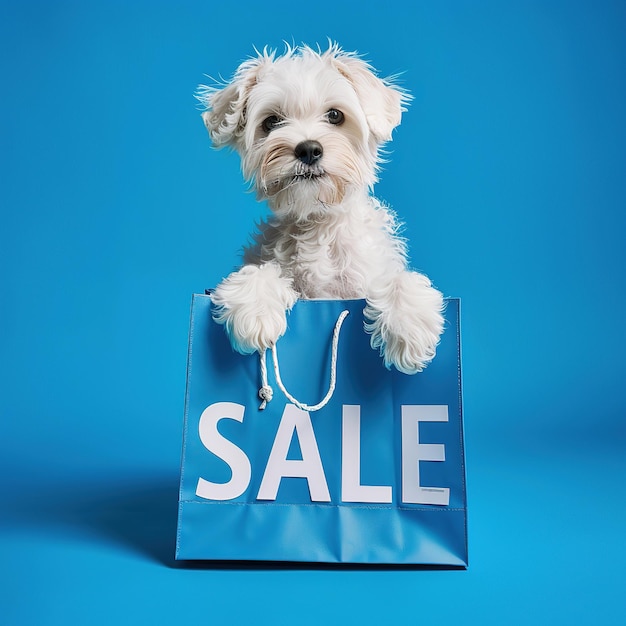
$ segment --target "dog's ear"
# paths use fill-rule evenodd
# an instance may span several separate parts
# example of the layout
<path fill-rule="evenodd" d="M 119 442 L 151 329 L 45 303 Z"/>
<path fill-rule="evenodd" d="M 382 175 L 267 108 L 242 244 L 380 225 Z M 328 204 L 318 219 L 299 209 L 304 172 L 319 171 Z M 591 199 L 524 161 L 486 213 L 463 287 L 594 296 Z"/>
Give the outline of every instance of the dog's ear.
<path fill-rule="evenodd" d="M 225 86 L 200 86 L 195 97 L 207 108 L 201 115 L 214 146 L 218 148 L 226 146 L 238 147 L 241 138 L 245 127 L 246 117 L 246 105 L 249 93 L 256 83 L 259 72 L 267 57 L 264 53 L 257 58 L 250 59 L 241 64 L 230 83 Z"/>
<path fill-rule="evenodd" d="M 356 92 L 366 117 L 370 131 L 377 142 L 382 143 L 391 139 L 392 130 L 400 124 L 402 112 L 406 110 L 404 106 L 410 101 L 410 96 L 404 91 L 388 81 L 378 78 L 369 64 L 354 55 L 335 50 L 335 54 L 332 59 L 338 71 L 349 80 Z"/>
<path fill-rule="evenodd" d="M 243 127 L 244 105 L 245 100 L 242 90 L 238 84 L 233 83 L 221 89 L 203 88 L 202 94 L 203 104 L 207 105 L 207 110 L 202 113 L 202 118 L 214 146 L 218 148 L 236 143 L 236 137 L 240 134 Z"/>

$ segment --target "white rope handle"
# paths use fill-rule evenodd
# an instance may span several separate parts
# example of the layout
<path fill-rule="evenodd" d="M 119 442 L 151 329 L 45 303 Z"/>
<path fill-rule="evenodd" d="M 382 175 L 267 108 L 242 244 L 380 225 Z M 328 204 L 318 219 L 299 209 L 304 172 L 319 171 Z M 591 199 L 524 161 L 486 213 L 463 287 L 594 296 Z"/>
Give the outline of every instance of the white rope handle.
<path fill-rule="evenodd" d="M 334 392 L 336 384 L 336 368 L 339 334 L 343 322 L 349 313 L 349 310 L 344 310 L 340 315 L 335 325 L 333 333 L 331 352 L 331 366 L 329 388 L 324 398 L 317 405 L 308 405 L 299 401 L 287 391 L 282 381 L 279 368 L 277 349 L 275 344 L 271 347 L 275 377 L 278 385 L 281 390 L 290 401 L 296 406 L 302 410 L 310 412 L 316 411 L 324 407 L 330 400 Z M 259 397 L 263 400 L 259 408 L 261 410 L 266 408 L 267 403 L 271 401 L 273 396 L 273 390 L 268 384 L 266 358 L 266 349 L 260 353 L 260 368 L 262 385 L 259 391 Z"/>

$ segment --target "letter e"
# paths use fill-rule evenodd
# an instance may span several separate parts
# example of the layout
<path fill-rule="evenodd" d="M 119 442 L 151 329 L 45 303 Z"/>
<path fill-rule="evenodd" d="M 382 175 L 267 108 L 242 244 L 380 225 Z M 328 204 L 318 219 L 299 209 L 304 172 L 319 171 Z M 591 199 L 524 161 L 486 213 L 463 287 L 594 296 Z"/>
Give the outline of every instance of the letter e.
<path fill-rule="evenodd" d="M 448 407 L 444 405 L 407 405 L 402 407 L 402 501 L 406 503 L 439 505 L 448 506 L 450 493 L 449 488 L 431 487 L 421 487 L 420 482 L 420 474 L 419 465 L 420 461 L 445 461 L 445 447 L 441 444 L 424 444 L 419 442 L 419 422 L 448 422 Z"/>

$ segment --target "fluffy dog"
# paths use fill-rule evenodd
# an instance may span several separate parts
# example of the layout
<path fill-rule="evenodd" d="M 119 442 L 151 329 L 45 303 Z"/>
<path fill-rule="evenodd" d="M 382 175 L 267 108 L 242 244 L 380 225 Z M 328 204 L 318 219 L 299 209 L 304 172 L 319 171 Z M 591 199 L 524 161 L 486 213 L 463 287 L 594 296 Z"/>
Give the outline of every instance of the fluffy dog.
<path fill-rule="evenodd" d="M 214 318 L 226 328 L 234 348 L 244 354 L 271 347 L 287 329 L 286 314 L 298 299 L 366 299 L 365 324 L 373 349 L 380 349 L 385 365 L 409 374 L 421 371 L 433 357 L 443 326 L 443 298 L 424 275 L 407 269 L 406 243 L 397 233 L 398 227 L 393 214 L 371 194 L 381 160 L 380 149 L 399 123 L 409 96 L 391 81 L 380 79 L 366 62 L 354 54 L 344 52 L 335 44 L 324 52 L 305 47 L 287 49 L 282 57 L 266 50 L 240 65 L 230 84 L 200 87 L 198 97 L 206 109 L 202 116 L 215 148 L 232 147 L 241 155 L 243 175 L 255 186 L 258 198 L 267 201 L 272 217 L 260 224 L 252 243 L 244 249 L 244 266 L 227 277 L 213 293 Z"/>

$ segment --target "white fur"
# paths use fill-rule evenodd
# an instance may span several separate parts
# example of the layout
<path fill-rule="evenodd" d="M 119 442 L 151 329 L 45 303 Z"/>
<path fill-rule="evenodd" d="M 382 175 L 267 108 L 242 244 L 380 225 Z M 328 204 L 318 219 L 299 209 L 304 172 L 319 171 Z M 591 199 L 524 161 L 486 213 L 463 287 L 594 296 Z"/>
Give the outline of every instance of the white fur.
<path fill-rule="evenodd" d="M 443 298 L 424 275 L 408 270 L 405 242 L 398 235 L 394 215 L 369 193 L 377 178 L 381 144 L 390 139 L 393 128 L 399 124 L 408 96 L 393 84 L 377 77 L 366 62 L 331 45 L 324 53 L 306 47 L 289 49 L 280 58 L 266 51 L 240 65 L 232 81 L 225 86 L 200 88 L 199 97 L 206 108 L 203 118 L 215 147 L 231 146 L 241 154 L 243 175 L 255 185 L 259 199 L 266 199 L 273 215 L 261 224 L 252 244 L 244 250 L 244 266 L 225 279 L 213 293 L 216 321 L 225 325 L 234 347 L 243 354 L 271 347 L 286 330 L 286 315 L 298 298 L 367 298 L 365 314 L 373 348 L 380 349 L 386 364 L 406 373 L 420 372 L 433 357 L 443 326 Z M 308 164 L 295 156 L 295 146 L 306 140 L 318 141 L 324 152 L 319 160 Z M 332 124 L 328 115 L 330 109 L 342 111 L 345 120 L 340 125 Z M 268 132 L 263 123 L 272 115 L 281 120 Z"/>

